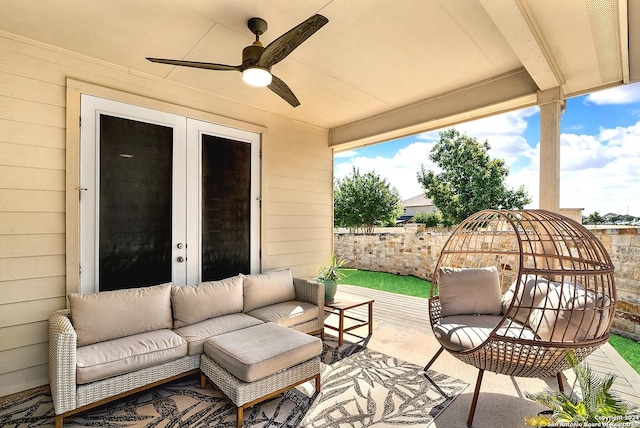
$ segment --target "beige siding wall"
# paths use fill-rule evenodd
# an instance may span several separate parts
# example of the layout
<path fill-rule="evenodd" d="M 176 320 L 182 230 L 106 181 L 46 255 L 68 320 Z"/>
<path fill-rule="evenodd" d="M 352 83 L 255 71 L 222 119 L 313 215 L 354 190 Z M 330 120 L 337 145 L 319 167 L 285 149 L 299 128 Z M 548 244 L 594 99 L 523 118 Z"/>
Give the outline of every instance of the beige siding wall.
<path fill-rule="evenodd" d="M 311 276 L 329 256 L 332 246 L 332 154 L 328 146 L 328 132 L 289 120 L 262 110 L 230 101 L 99 61 L 0 32 L 0 396 L 48 383 L 47 364 L 47 318 L 51 312 L 65 306 L 67 290 L 73 290 L 77 275 L 74 265 L 77 255 L 66 251 L 77 247 L 77 216 L 74 192 L 67 195 L 66 189 L 75 189 L 74 174 L 67 171 L 67 155 L 72 161 L 77 155 L 77 129 L 66 129 L 66 123 L 75 124 L 78 91 L 100 96 L 108 95 L 120 101 L 147 104 L 146 106 L 253 131 L 264 131 L 262 171 L 263 201 L 262 224 L 262 269 L 290 266 L 296 276 Z"/>

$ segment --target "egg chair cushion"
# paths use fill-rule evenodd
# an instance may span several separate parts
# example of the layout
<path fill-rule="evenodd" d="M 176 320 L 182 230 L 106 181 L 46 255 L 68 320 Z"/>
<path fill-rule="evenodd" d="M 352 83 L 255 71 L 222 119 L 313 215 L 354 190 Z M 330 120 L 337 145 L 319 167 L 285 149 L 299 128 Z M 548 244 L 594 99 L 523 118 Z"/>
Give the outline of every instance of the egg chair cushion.
<path fill-rule="evenodd" d="M 436 338 L 442 346 L 452 351 L 465 351 L 477 348 L 487 340 L 490 334 L 500 323 L 503 317 L 494 315 L 456 315 L 442 318 L 439 323 L 433 326 L 433 331 Z M 509 320 L 507 323 L 496 330 L 497 335 L 512 338 L 517 338 L 533 340 L 535 336 L 531 330 L 519 323 Z"/>
<path fill-rule="evenodd" d="M 509 312 L 508 316 L 521 323 L 526 324 L 531 312 L 538 307 L 547 296 L 552 288 L 556 288 L 554 284 L 548 280 L 534 275 L 522 275 L 519 281 L 517 279 L 507 290 L 502 298 L 502 313 L 507 313 L 512 302 L 514 305 Z M 516 289 L 519 285 L 519 288 L 516 297 Z"/>
<path fill-rule="evenodd" d="M 600 308 L 609 307 L 610 301 L 607 296 L 597 296 L 592 291 L 586 290 L 578 283 L 555 283 L 555 287 L 549 291 L 548 299 L 542 301 L 537 309 L 531 312 L 529 319 L 529 325 L 541 339 L 557 342 L 579 342 L 596 338 L 602 335 L 608 327 L 608 319 L 601 318 L 609 316 L 608 309 L 603 313 Z"/>
<path fill-rule="evenodd" d="M 480 268 L 465 268 L 443 267 L 439 269 L 438 283 L 442 317 L 469 314 L 496 315 L 501 314 L 502 309 L 500 283 L 496 266 Z"/>

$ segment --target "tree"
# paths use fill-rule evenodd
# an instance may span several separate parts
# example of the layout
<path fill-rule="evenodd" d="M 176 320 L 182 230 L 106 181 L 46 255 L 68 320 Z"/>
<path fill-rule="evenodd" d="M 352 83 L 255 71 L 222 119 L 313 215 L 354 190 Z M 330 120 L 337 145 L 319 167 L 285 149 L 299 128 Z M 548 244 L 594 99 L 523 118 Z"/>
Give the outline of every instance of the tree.
<path fill-rule="evenodd" d="M 470 215 L 483 209 L 498 208 L 508 209 L 517 208 L 521 209 L 532 200 L 523 186 L 515 190 L 507 188 L 504 182 L 510 171 L 502 159 L 491 159 L 488 153 L 490 146 L 488 142 L 480 143 L 474 138 L 461 134 L 452 127 L 451 129 L 440 132 L 440 140 L 434 146 L 429 157 L 434 162 L 443 170 L 440 174 L 426 170 L 423 165 L 418 175 L 418 179 L 425 191 L 425 196 L 431 199 L 441 212 L 445 219 L 458 223 Z"/>
<path fill-rule="evenodd" d="M 598 213 L 600 212 L 593 212 L 587 217 L 586 221 L 587 223 L 600 224 L 605 222 L 605 219 Z"/>
<path fill-rule="evenodd" d="M 412 221 L 415 223 L 420 223 L 425 225 L 425 227 L 450 227 L 454 224 L 450 221 L 444 219 L 440 213 L 433 212 L 427 213 L 423 212 L 419 212 L 413 217 Z"/>
<path fill-rule="evenodd" d="M 365 233 L 371 233 L 374 227 L 395 224 L 395 219 L 401 214 L 399 192 L 386 181 L 373 172 L 362 174 L 354 166 L 352 174 L 336 181 L 334 191 L 334 223 L 336 227 L 347 227 L 353 229 L 363 229 Z"/>
<path fill-rule="evenodd" d="M 442 222 L 442 216 L 438 213 L 431 212 L 429 213 L 423 212 L 419 212 L 414 215 L 412 222 L 417 223 L 423 224 L 427 227 L 438 227 Z"/>

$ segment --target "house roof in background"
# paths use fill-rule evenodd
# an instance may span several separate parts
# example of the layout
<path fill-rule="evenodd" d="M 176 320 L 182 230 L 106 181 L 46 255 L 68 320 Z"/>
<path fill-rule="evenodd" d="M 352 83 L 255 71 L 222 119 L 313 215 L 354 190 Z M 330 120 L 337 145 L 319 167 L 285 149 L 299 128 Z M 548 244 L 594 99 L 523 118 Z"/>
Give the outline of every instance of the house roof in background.
<path fill-rule="evenodd" d="M 425 197 L 424 194 L 421 194 L 405 200 L 402 203 L 404 207 L 411 207 L 428 206 L 432 206 L 434 205 L 432 200 Z"/>
<path fill-rule="evenodd" d="M 560 86 L 568 97 L 640 79 L 640 36 L 640 9 L 640 2 L 587 0 L 583 1 L 531 0 L 353 0 L 307 0 L 299 3 L 288 0 L 150 0 L 141 1 L 121 0 L 3 0 L 0 4 L 0 36 L 27 38 L 126 68 L 135 75 L 140 73 L 202 90 L 217 97 L 231 99 L 331 131 L 331 144 L 341 148 L 384 140 L 537 103 L 537 92 Z M 253 16 L 264 18 L 270 26 L 261 39 L 265 45 L 317 12 L 330 19 L 327 24 L 271 71 L 289 85 L 302 103 L 295 109 L 267 89 L 245 86 L 239 73 L 192 69 L 152 63 L 144 59 L 149 56 L 239 65 L 243 48 L 255 40 L 245 24 Z"/>

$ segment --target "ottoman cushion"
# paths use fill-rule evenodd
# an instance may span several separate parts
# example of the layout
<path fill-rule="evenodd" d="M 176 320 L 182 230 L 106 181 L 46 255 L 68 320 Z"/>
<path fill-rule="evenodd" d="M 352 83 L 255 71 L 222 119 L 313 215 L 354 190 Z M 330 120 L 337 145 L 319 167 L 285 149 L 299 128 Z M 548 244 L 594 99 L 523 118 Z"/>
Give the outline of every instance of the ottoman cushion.
<path fill-rule="evenodd" d="M 255 326 L 219 335 L 209 339 L 205 342 L 204 349 L 205 354 L 230 373 L 245 382 L 252 382 L 311 359 L 320 355 L 322 351 L 322 341 L 318 338 L 272 323 L 266 323 Z"/>

